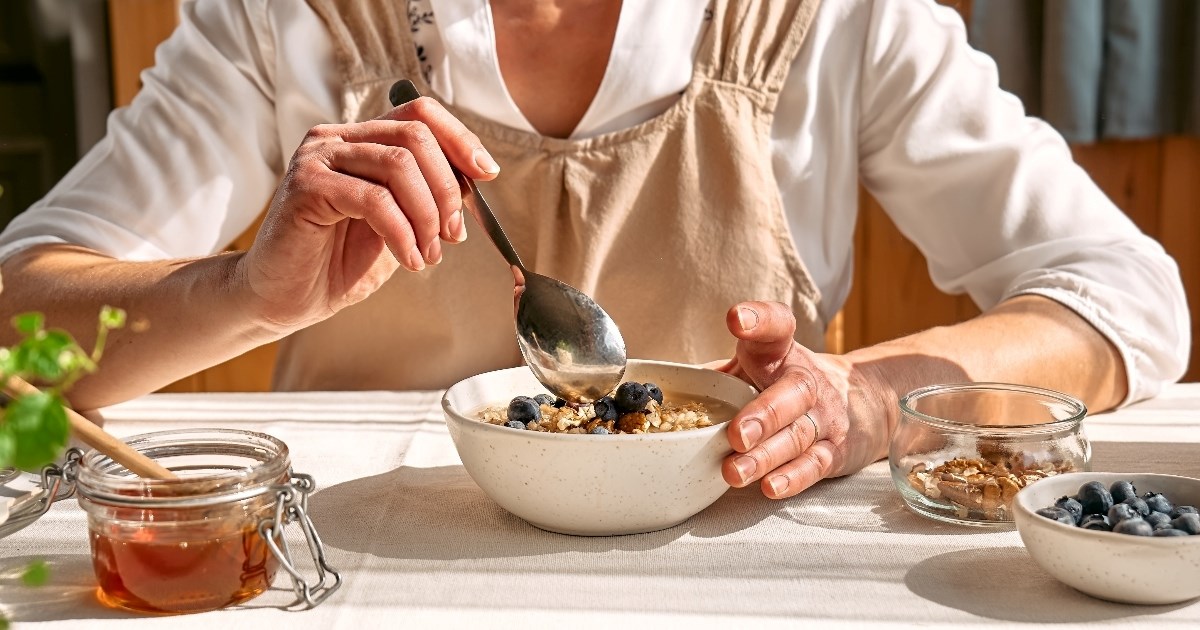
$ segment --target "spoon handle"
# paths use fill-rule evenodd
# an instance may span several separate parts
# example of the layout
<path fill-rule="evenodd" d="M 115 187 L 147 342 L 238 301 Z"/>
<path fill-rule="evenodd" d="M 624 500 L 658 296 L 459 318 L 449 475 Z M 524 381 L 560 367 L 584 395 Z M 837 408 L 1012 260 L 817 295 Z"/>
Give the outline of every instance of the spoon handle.
<path fill-rule="evenodd" d="M 470 210 L 475 219 L 487 233 L 491 241 L 510 265 L 525 272 L 525 267 L 475 182 L 451 164 L 451 168 L 462 187 L 468 194 L 463 195 L 464 208 Z M 412 82 L 406 79 L 402 79 L 391 86 L 389 97 L 393 106 L 397 107 L 420 97 L 419 93 Z"/>

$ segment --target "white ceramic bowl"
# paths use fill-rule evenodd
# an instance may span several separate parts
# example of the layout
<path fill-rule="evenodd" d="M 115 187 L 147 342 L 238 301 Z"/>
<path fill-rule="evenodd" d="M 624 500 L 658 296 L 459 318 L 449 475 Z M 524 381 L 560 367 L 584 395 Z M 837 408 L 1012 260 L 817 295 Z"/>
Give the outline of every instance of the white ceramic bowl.
<path fill-rule="evenodd" d="M 1085 593 L 1102 599 L 1124 603 L 1164 605 L 1200 597 L 1200 535 L 1184 537 L 1147 537 L 1088 530 L 1059 523 L 1035 514 L 1036 510 L 1051 506 L 1061 496 L 1074 496 L 1085 482 L 1096 480 L 1109 487 L 1117 480 L 1131 480 L 1139 495 L 1149 492 L 1162 492 L 1173 504 L 1200 506 L 1200 479 L 1158 474 L 1077 472 L 1044 479 L 1020 491 L 1015 498 L 1015 522 L 1024 544 L 1035 561 L 1055 578 Z"/>
<path fill-rule="evenodd" d="M 484 406 L 507 404 L 514 396 L 546 392 L 526 367 L 519 367 L 473 376 L 452 386 L 441 400 L 450 433 L 464 467 L 481 489 L 506 510 L 542 529 L 573 535 L 613 535 L 649 532 L 677 525 L 715 502 L 729 488 L 721 476 L 721 461 L 730 451 L 723 422 L 710 427 L 661 434 L 613 435 L 558 434 L 516 430 L 479 421 L 476 415 Z M 739 409 L 754 398 L 757 392 L 743 381 L 723 373 L 687 365 L 630 360 L 624 381 L 655 382 L 670 396 L 672 392 L 718 399 Z"/>

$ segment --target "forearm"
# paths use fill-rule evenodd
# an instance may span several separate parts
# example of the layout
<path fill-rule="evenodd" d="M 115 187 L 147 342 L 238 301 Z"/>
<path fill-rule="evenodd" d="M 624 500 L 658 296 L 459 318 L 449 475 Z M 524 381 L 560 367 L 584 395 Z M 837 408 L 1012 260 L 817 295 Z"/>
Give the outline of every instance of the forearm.
<path fill-rule="evenodd" d="M 116 260 L 83 248 L 62 244 L 33 247 L 12 257 L 0 269 L 0 319 L 7 321 L 14 314 L 31 311 L 45 313 L 47 325 L 69 331 L 84 348 L 90 348 L 95 338 L 99 309 L 105 304 L 125 309 L 131 324 L 110 334 L 98 373 L 78 382 L 68 395 L 76 408 L 91 409 L 139 396 L 277 338 L 284 333 L 262 322 L 255 314 L 239 265 L 240 252 L 182 261 L 128 262 Z M 16 336 L 9 326 L 0 326 L 0 343 L 10 344 Z"/>
<path fill-rule="evenodd" d="M 847 357 L 872 380 L 884 384 L 883 395 L 890 399 L 887 405 L 889 428 L 894 427 L 898 414 L 895 401 L 906 393 L 920 387 L 943 382 L 988 381 L 1024 384 L 1056 390 L 1080 398 L 1093 411 L 1109 410 L 1125 398 L 1127 386 L 1125 369 L 1117 348 L 1071 309 L 1047 298 L 1029 295 L 1007 300 L 977 317 L 957 325 L 934 328 L 899 339 L 848 353 Z"/>

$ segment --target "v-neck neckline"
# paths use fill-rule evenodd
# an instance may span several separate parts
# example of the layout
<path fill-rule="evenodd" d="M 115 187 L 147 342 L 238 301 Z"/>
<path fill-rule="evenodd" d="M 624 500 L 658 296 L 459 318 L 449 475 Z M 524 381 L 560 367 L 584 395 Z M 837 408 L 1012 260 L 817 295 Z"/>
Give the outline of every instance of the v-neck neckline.
<path fill-rule="evenodd" d="M 531 123 L 512 97 L 500 68 L 493 14 L 488 0 L 478 0 L 482 5 L 483 19 L 479 22 L 486 30 L 486 45 L 479 48 L 487 58 L 483 60 L 495 79 L 489 82 L 498 87 L 500 101 L 510 110 L 504 118 L 511 120 L 519 120 L 522 124 L 522 131 L 549 138 L 543 134 Z M 617 24 L 601 81 L 582 117 L 577 121 L 572 130 L 565 138 L 554 138 L 564 140 L 577 140 L 581 129 L 586 130 L 598 126 L 593 119 L 598 117 L 603 103 L 612 99 L 609 93 L 612 89 L 612 67 L 615 54 L 628 23 L 627 15 L 631 2 L 622 1 Z M 437 0 L 431 0 L 431 4 L 436 5 L 442 4 Z M 434 6 L 435 21 L 439 10 Z"/>

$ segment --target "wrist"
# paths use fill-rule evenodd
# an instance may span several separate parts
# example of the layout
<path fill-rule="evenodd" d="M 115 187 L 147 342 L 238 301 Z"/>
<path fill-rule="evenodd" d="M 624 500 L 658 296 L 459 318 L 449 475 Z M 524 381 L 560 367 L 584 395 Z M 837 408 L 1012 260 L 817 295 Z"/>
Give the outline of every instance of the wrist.
<path fill-rule="evenodd" d="M 260 345 L 279 340 L 304 327 L 300 324 L 287 322 L 284 318 L 280 318 L 272 304 L 255 290 L 250 279 L 248 253 L 241 251 L 226 255 L 227 268 L 224 284 L 231 300 L 237 321 L 245 323 L 245 335 Z"/>

